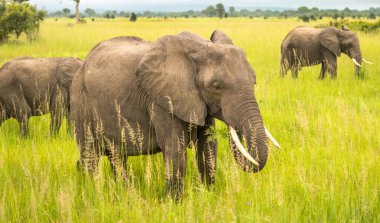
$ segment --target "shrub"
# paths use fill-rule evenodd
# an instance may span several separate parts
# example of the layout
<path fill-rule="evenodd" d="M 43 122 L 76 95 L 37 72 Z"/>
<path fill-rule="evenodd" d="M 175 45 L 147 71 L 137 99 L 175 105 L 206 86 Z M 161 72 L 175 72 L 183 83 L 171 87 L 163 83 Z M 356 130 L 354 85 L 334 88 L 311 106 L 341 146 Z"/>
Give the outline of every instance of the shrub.
<path fill-rule="evenodd" d="M 130 19 L 130 21 L 134 22 L 137 21 L 137 15 L 134 13 L 132 13 Z"/>
<path fill-rule="evenodd" d="M 41 10 L 37 10 L 37 8 L 25 2 L 20 2 L 22 3 L 12 1 L 7 3 L 5 0 L 0 1 L 0 41 L 5 41 L 11 33 L 15 33 L 17 40 L 22 33 L 27 34 L 29 40 L 35 39 L 39 31 L 40 22 L 43 20 L 46 15 L 46 12 Z"/>
<path fill-rule="evenodd" d="M 337 28 L 341 28 L 344 25 L 348 26 L 351 30 L 361 31 L 364 32 L 369 33 L 367 32 L 372 32 L 380 30 L 380 20 L 379 20 L 376 22 L 368 22 L 360 20 L 359 21 L 341 20 L 337 20 L 335 21 L 331 21 L 327 24 L 329 25 L 322 24 L 315 26 L 318 27 L 323 27 L 332 26 Z"/>
<path fill-rule="evenodd" d="M 304 15 L 302 16 L 300 16 L 299 19 L 304 22 L 309 22 L 310 20 L 310 18 L 308 16 Z"/>

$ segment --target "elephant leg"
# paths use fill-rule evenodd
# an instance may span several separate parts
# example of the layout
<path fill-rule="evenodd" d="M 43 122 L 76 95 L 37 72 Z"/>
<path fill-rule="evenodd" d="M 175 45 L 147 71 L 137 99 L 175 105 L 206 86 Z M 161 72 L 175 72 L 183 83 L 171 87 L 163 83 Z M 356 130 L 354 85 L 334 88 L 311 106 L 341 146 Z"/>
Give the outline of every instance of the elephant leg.
<path fill-rule="evenodd" d="M 336 79 L 337 75 L 337 62 L 335 58 L 335 61 L 330 62 L 327 66 L 327 70 L 329 74 L 330 73 L 332 79 Z"/>
<path fill-rule="evenodd" d="M 326 72 L 327 68 L 327 64 L 324 62 L 322 62 L 321 71 L 320 72 L 319 79 L 324 79 L 325 77 Z"/>
<path fill-rule="evenodd" d="M 335 79 L 337 76 L 337 56 L 330 52 L 331 51 L 326 50 L 324 51 L 322 51 L 324 57 L 324 61 L 326 68 L 327 72 L 330 74 L 331 78 Z"/>
<path fill-rule="evenodd" d="M 21 92 L 16 92 L 15 94 L 10 97 L 6 98 L 3 98 L 4 107 L 9 111 L 9 117 L 13 117 L 14 118 L 19 122 L 20 130 L 20 136 L 25 137 L 29 135 L 28 125 L 28 121 L 32 114 L 31 108 L 29 106 L 27 102 L 23 96 Z"/>
<path fill-rule="evenodd" d="M 71 118 L 71 114 L 70 105 L 69 105 L 65 113 L 66 119 L 66 129 L 67 135 L 68 135 L 72 136 L 73 134 L 73 127 Z M 69 99 L 68 100 L 69 102 Z"/>
<path fill-rule="evenodd" d="M 299 68 L 298 66 L 295 66 L 291 68 L 292 76 L 295 80 L 296 79 L 298 78 L 298 74 Z"/>
<path fill-rule="evenodd" d="M 78 163 L 78 165 L 83 172 L 92 175 L 97 173 L 99 160 L 100 156 L 99 151 L 100 146 L 95 137 L 93 133 L 93 129 L 91 125 L 86 120 L 78 131 L 76 131 L 76 137 L 80 150 L 80 159 Z"/>
<path fill-rule="evenodd" d="M 280 75 L 281 77 L 285 77 L 289 69 L 289 63 L 287 59 L 283 57 L 282 56 L 281 62 L 281 66 Z"/>
<path fill-rule="evenodd" d="M 187 155 L 186 150 L 189 140 L 188 125 L 180 119 L 158 106 L 156 106 L 154 112 L 155 116 L 152 117 L 152 119 L 155 130 L 157 141 L 163 153 L 165 168 L 166 191 L 169 194 L 178 201 L 180 200 L 182 196 L 187 164 Z"/>
<path fill-rule="evenodd" d="M 24 137 L 28 136 L 29 134 L 28 126 L 28 122 L 30 117 L 30 115 L 26 114 L 25 113 L 22 117 L 18 118 L 19 123 L 20 127 L 20 135 Z"/>
<path fill-rule="evenodd" d="M 207 117 L 205 126 L 199 126 L 197 129 L 197 136 L 198 142 L 197 151 L 196 156 L 197 154 L 197 161 L 198 169 L 202 182 L 208 186 L 214 184 L 215 182 L 216 161 L 217 155 L 217 139 L 209 137 L 208 131 L 210 128 L 215 126 L 214 119 Z"/>
<path fill-rule="evenodd" d="M 10 118 L 7 113 L 5 108 L 1 103 L 0 105 L 0 126 L 1 126 L 3 122 L 4 122 L 8 119 Z"/>
<path fill-rule="evenodd" d="M 186 146 L 184 142 L 184 138 L 176 134 L 172 134 L 172 138 L 169 142 L 165 143 L 164 150 L 163 148 L 164 153 L 165 173 L 166 185 L 167 193 L 177 200 L 181 199 L 183 191 L 184 183 L 184 178 L 186 173 L 187 161 L 187 157 Z"/>
<path fill-rule="evenodd" d="M 65 113 L 65 108 L 68 103 L 68 94 L 66 90 L 64 88 L 57 86 L 57 88 L 51 99 L 50 110 L 51 119 L 50 128 L 50 134 L 53 136 L 57 135 L 59 132 L 60 127 Z"/>
<path fill-rule="evenodd" d="M 4 121 L 5 122 L 8 118 L 9 120 L 9 117 L 5 115 L 2 115 L 0 118 L 0 127 Z"/>
<path fill-rule="evenodd" d="M 106 154 L 110 162 L 110 165 L 115 177 L 119 177 L 126 182 L 127 180 L 127 164 L 126 166 L 127 159 L 127 155 L 121 155 L 121 146 L 118 145 L 112 141 L 105 139 L 107 146 L 106 150 Z"/>

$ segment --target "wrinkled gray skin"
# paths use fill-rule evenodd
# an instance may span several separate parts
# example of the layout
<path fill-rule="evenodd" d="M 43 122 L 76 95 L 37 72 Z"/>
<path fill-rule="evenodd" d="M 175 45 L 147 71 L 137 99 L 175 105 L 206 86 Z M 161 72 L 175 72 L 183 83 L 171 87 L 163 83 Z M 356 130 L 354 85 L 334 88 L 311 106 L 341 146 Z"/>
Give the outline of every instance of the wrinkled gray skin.
<path fill-rule="evenodd" d="M 337 58 L 343 53 L 347 55 L 351 58 L 355 58 L 360 65 L 362 62 L 362 57 L 359 40 L 356 34 L 344 27 L 341 30 L 333 27 L 325 28 L 321 29 L 308 27 L 300 27 L 292 30 L 285 38 L 281 47 L 282 56 L 281 63 L 281 75 L 284 76 L 290 68 L 293 78 L 298 78 L 298 71 L 302 68 L 300 67 L 322 64 L 319 78 L 324 79 L 326 72 L 330 73 L 332 78 L 336 78 L 337 74 Z M 355 65 L 355 74 L 358 76 L 361 68 Z"/>
<path fill-rule="evenodd" d="M 251 156 L 258 160 L 260 166 L 254 166 L 239 153 L 237 153 L 234 144 L 231 148 L 244 171 L 257 172 L 265 166 L 268 152 L 262 119 L 253 90 L 256 77 L 255 73 L 247 61 L 244 51 L 233 45 L 231 40 L 223 32 L 216 30 L 209 41 L 189 32 L 161 37 L 154 43 L 148 42 L 136 37 L 118 37 L 99 43 L 88 55 L 83 66 L 74 78 L 71 90 L 72 94 L 71 105 L 76 138 L 81 154 L 79 165 L 87 172 L 92 173 L 96 170 L 100 156 L 107 155 L 116 174 L 126 177 L 125 169 L 127 157 L 162 152 L 165 164 L 167 192 L 177 199 L 181 197 L 187 162 L 186 148 L 190 142 L 197 143 L 197 160 L 199 172 L 203 182 L 208 185 L 213 184 L 215 180 L 217 145 L 216 139 L 208 139 L 208 129 L 214 125 L 214 118 L 218 118 L 239 131 L 240 135 L 246 139 Z"/>
<path fill-rule="evenodd" d="M 32 116 L 39 116 L 50 112 L 51 116 L 50 131 L 52 135 L 57 134 L 59 130 L 63 116 L 67 113 L 69 102 L 69 89 L 74 75 L 83 63 L 81 60 L 72 58 L 48 58 L 40 59 L 29 57 L 20 57 L 12 60 L 6 63 L 0 70 L 0 125 L 9 118 L 13 118 L 17 119 L 20 125 L 20 135 L 24 136 L 28 135 L 28 119 Z"/>

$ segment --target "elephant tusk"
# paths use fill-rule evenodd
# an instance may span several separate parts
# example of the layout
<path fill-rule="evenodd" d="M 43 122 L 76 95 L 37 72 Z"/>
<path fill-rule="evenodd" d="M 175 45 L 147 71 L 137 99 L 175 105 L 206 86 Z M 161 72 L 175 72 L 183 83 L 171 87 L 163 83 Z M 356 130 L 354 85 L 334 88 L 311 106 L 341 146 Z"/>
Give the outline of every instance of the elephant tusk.
<path fill-rule="evenodd" d="M 361 67 L 361 64 L 358 63 L 355 58 L 352 58 L 353 61 L 355 65 Z"/>
<path fill-rule="evenodd" d="M 243 146 L 241 142 L 240 141 L 235 129 L 230 126 L 229 125 L 229 129 L 232 139 L 234 142 L 237 148 L 242 154 L 242 155 L 255 165 L 258 166 L 259 166 L 259 163 L 252 158 L 252 157 Z"/>
<path fill-rule="evenodd" d="M 368 64 L 373 64 L 373 63 L 368 61 L 363 58 L 362 57 L 362 61 Z"/>
<path fill-rule="evenodd" d="M 281 149 L 281 147 L 274 137 L 273 137 L 269 131 L 264 127 L 265 128 L 265 132 L 270 141 L 279 149 Z"/>

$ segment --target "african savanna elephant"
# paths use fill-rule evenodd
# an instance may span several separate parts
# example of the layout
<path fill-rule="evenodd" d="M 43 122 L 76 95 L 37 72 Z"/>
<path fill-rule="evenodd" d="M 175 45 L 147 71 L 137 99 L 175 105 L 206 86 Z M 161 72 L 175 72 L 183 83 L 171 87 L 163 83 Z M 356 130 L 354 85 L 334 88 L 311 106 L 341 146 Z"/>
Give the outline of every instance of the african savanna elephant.
<path fill-rule="evenodd" d="M 353 61 L 355 65 L 355 74 L 359 75 L 362 60 L 364 62 L 370 63 L 363 58 L 361 53 L 359 40 L 356 34 L 343 26 L 341 30 L 333 27 L 325 28 L 298 27 L 289 32 L 283 41 L 281 47 L 282 58 L 281 61 L 281 75 L 285 76 L 288 70 L 291 70 L 293 78 L 298 78 L 298 71 L 302 68 L 300 67 L 322 64 L 319 78 L 324 79 L 326 72 L 330 73 L 332 78 L 336 78 L 337 74 L 337 58 L 343 53 L 349 56 Z"/>
<path fill-rule="evenodd" d="M 12 60 L 3 65 L 0 71 L 0 125 L 6 120 L 13 117 L 18 120 L 20 127 L 20 135 L 28 135 L 28 119 L 32 116 L 38 116 L 50 112 L 51 116 L 50 131 L 52 135 L 58 133 L 62 119 L 69 107 L 69 89 L 74 75 L 83 63 L 81 60 L 73 58 L 44 58 L 21 57 Z"/>
<path fill-rule="evenodd" d="M 91 50 L 82 66 L 73 80 L 71 90 L 72 95 L 71 100 L 72 115 L 77 143 L 80 148 L 80 160 L 78 164 L 85 172 L 92 173 L 96 171 L 100 155 L 107 155 L 114 171 L 117 175 L 125 177 L 127 156 L 145 155 L 162 152 L 164 157 L 167 192 L 177 198 L 181 197 L 187 162 L 186 148 L 190 142 L 197 143 L 197 160 L 199 172 L 203 182 L 208 185 L 213 184 L 215 175 L 217 148 L 216 140 L 208 137 L 209 128 L 214 125 L 214 117 L 228 124 L 234 144 L 231 148 L 242 162 L 238 162 L 245 171 L 258 172 L 266 165 L 268 153 L 265 130 L 253 89 L 256 77 L 255 73 L 247 61 L 244 51 L 233 45 L 231 39 L 221 31 L 215 30 L 210 41 L 189 32 L 161 37 L 153 43 L 134 37 L 117 37 L 100 43 Z M 248 149 L 243 148 L 235 129 L 241 137 L 245 139 Z"/>

